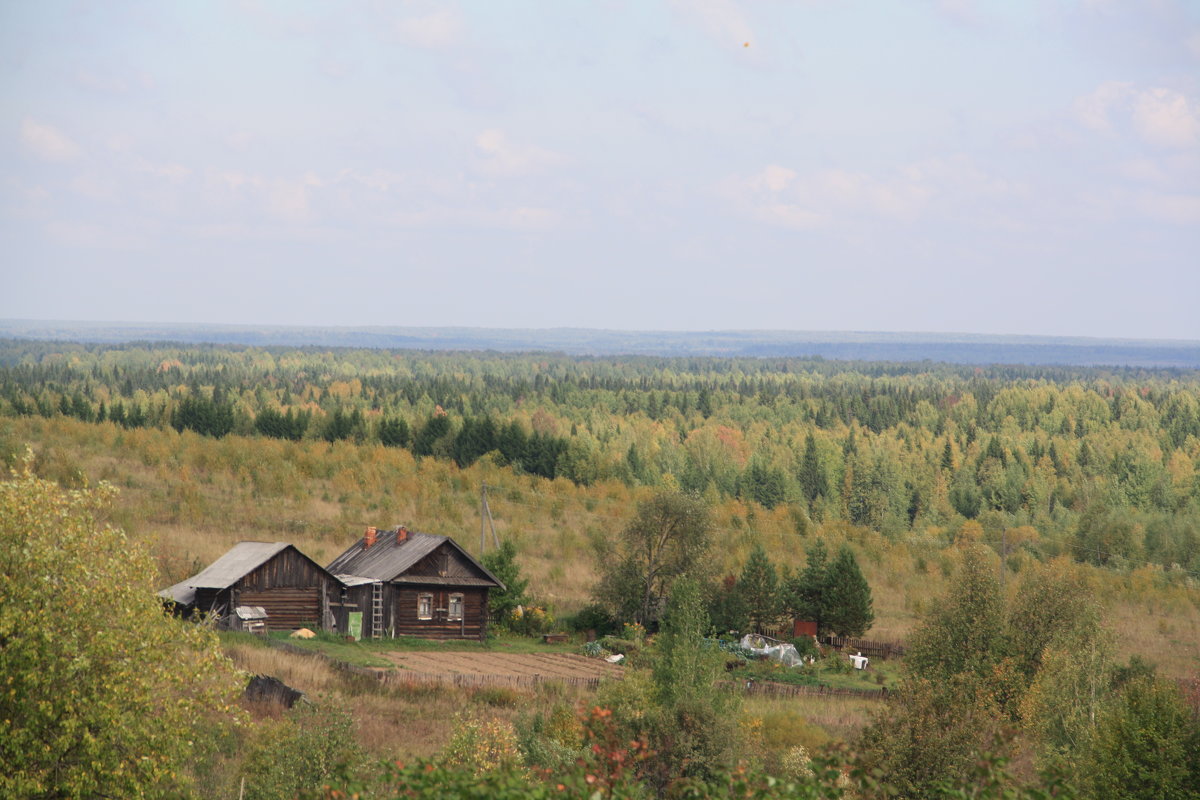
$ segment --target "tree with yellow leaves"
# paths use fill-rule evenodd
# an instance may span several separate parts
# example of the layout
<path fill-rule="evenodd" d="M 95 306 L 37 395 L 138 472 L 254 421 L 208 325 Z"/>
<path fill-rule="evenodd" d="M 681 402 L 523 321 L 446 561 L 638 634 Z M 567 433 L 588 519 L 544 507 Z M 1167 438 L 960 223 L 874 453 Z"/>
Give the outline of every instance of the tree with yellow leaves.
<path fill-rule="evenodd" d="M 128 797 L 145 798 L 187 796 L 192 791 L 186 766 L 193 760 L 192 747 L 202 729 L 234 720 L 238 681 L 211 630 L 166 616 L 153 588 L 155 570 L 149 553 L 100 520 L 116 491 L 104 484 L 94 489 L 64 490 L 31 474 L 31 454 L 22 468 L 0 483 L 0 731 L 0 796 L 38 798 Z"/>

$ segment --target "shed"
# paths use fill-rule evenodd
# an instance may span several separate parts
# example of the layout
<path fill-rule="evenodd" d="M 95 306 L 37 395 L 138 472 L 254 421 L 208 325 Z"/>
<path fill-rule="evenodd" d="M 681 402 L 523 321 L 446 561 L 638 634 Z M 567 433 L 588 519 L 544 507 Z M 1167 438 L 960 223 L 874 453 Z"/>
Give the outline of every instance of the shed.
<path fill-rule="evenodd" d="M 365 535 L 326 567 L 345 587 L 343 599 L 335 608 L 334 614 L 339 630 L 349 630 L 349 613 L 361 613 L 363 637 L 413 635 L 434 638 L 483 638 L 486 634 L 489 590 L 505 585 L 450 537 L 409 531 L 401 526 L 391 530 L 367 529 Z"/>
<path fill-rule="evenodd" d="M 240 542 L 201 572 L 160 592 L 159 596 L 176 604 L 177 609 L 185 613 L 196 611 L 216 614 L 221 629 L 241 628 L 235 609 L 241 606 L 261 607 L 266 613 L 266 623 L 270 630 L 291 630 L 303 627 L 331 627 L 333 619 L 329 603 L 340 597 L 343 588 L 336 578 L 290 543 Z"/>

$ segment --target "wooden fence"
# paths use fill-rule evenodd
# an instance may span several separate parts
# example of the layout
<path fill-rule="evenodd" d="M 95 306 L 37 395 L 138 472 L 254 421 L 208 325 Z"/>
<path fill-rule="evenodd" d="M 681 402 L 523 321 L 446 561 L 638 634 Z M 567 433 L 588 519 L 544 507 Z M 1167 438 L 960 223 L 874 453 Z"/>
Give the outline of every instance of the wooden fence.
<path fill-rule="evenodd" d="M 880 690 L 797 685 L 769 682 L 751 681 L 722 681 L 717 684 L 726 688 L 742 690 L 745 694 L 781 697 L 819 696 L 824 697 L 855 697 L 874 700 L 886 700 L 896 697 L 895 692 L 889 692 L 885 687 Z"/>
<path fill-rule="evenodd" d="M 574 677 L 547 675 L 465 674 L 467 673 L 429 673 L 406 670 L 395 670 L 384 673 L 376 673 L 382 683 L 393 686 L 398 685 L 403 686 L 416 684 L 427 685 L 431 684 L 451 686 L 459 688 L 485 688 L 504 687 L 518 689 L 532 689 L 543 683 L 556 683 L 590 689 L 598 688 L 601 678 L 597 677 Z"/>
<path fill-rule="evenodd" d="M 906 651 L 904 645 L 900 643 L 876 641 L 846 637 L 824 636 L 820 642 L 840 650 L 844 649 L 860 652 L 864 655 L 886 659 L 895 656 L 903 656 Z"/>

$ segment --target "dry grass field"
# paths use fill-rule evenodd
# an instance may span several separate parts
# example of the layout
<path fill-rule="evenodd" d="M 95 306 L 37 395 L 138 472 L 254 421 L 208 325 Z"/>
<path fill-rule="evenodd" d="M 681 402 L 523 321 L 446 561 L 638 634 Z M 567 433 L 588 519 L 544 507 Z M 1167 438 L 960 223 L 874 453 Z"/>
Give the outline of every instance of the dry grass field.
<path fill-rule="evenodd" d="M 453 536 L 473 554 L 479 551 L 479 485 L 486 480 L 498 535 L 518 544 L 520 564 L 536 600 L 561 616 L 586 605 L 597 574 L 592 541 L 615 535 L 632 516 L 637 500 L 650 492 L 613 482 L 586 486 L 514 473 L 484 458 L 466 470 L 438 458 L 415 459 L 406 450 L 350 443 L 298 442 L 231 436 L 218 440 L 172 430 L 124 429 L 111 424 L 90 424 L 66 417 L 0 419 L 0 444 L 13 449 L 33 446 L 39 473 L 68 485 L 108 480 L 121 490 L 108 520 L 150 546 L 158 561 L 163 587 L 195 573 L 241 540 L 289 541 L 320 563 L 327 563 L 361 535 L 364 526 L 406 524 L 415 529 Z M 897 540 L 840 522 L 812 525 L 802 535 L 788 507 L 768 510 L 733 499 L 713 501 L 716 526 L 715 569 L 722 574 L 737 574 L 754 544 L 762 542 L 776 564 L 796 568 L 803 564 L 805 546 L 818 535 L 832 548 L 850 542 L 872 588 L 876 620 L 868 638 L 902 642 L 950 583 L 958 553 L 942 544 L 941 532 L 932 529 Z M 1095 569 L 1096 594 L 1104 600 L 1121 657 L 1139 654 L 1171 677 L 1195 677 L 1200 659 L 1200 589 L 1150 568 L 1126 573 Z"/>

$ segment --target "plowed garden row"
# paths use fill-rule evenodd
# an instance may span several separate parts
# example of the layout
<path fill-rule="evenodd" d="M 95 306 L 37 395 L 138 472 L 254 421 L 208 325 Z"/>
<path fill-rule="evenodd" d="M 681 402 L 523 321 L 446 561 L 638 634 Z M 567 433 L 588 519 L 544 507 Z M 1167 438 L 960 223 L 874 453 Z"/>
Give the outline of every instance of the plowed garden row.
<path fill-rule="evenodd" d="M 402 680 L 406 672 L 432 676 L 493 676 L 501 678 L 522 678 L 549 680 L 595 679 L 621 675 L 622 669 L 605 661 L 567 653 L 548 653 L 526 654 L 461 652 L 392 652 L 385 655 L 401 669 L 396 677 Z"/>

